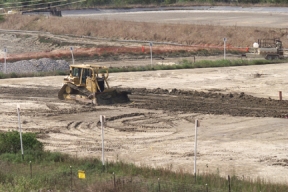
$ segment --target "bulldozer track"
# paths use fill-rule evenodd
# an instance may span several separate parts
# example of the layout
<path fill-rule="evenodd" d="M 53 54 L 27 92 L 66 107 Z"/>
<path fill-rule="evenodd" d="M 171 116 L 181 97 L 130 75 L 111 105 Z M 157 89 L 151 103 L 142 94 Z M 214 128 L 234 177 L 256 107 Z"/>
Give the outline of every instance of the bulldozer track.
<path fill-rule="evenodd" d="M 68 82 L 67 85 L 73 89 L 76 90 L 82 94 L 88 97 L 91 93 L 90 91 L 83 87 L 78 87 L 74 85 L 73 84 Z"/>

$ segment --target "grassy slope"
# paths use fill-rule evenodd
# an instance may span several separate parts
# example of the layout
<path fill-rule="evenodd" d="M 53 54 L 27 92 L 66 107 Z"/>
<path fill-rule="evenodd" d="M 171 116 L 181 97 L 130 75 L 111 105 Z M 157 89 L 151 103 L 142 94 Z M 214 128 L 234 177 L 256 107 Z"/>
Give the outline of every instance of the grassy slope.
<path fill-rule="evenodd" d="M 102 166 L 102 162 L 97 159 L 82 159 L 74 158 L 58 153 L 51 153 L 47 152 L 41 157 L 34 158 L 30 155 L 26 155 L 25 160 L 21 161 L 21 154 L 0 154 L 1 161 L 0 166 L 0 191 L 11 191 L 15 192 L 26 191 L 36 191 L 40 190 L 45 191 L 51 190 L 56 191 L 68 191 L 72 188 L 73 191 L 89 192 L 99 191 L 103 192 L 108 191 L 136 191 L 149 192 L 153 191 L 158 192 L 160 186 L 160 191 L 189 191 L 206 192 L 208 187 L 209 191 L 217 192 L 228 191 L 228 183 L 227 178 L 223 178 L 219 176 L 221 170 L 216 170 L 212 173 L 207 173 L 197 176 L 196 182 L 194 176 L 179 170 L 175 172 L 170 171 L 172 167 L 153 169 L 145 166 L 137 167 L 132 164 L 128 164 L 121 162 L 107 162 L 105 168 Z M 287 192 L 288 185 L 272 184 L 266 181 L 259 179 L 253 180 L 231 176 L 231 191 L 260 192 L 258 191 L 267 192 L 275 191 L 280 192 Z M 78 179 L 78 170 L 85 170 L 86 179 Z"/>

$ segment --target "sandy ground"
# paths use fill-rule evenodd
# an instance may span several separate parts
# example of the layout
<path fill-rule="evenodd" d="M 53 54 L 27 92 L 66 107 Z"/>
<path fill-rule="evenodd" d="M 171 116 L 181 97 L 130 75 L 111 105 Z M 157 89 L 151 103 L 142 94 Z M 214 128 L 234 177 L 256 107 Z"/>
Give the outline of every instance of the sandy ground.
<path fill-rule="evenodd" d="M 72 14 L 62 15 L 65 17 L 85 17 L 98 19 L 115 20 L 135 21 L 140 22 L 170 23 L 179 24 L 195 24 L 202 25 L 241 26 L 267 27 L 272 28 L 286 28 L 286 24 L 287 12 L 278 12 L 268 11 L 262 12 L 254 11 L 256 12 L 240 11 L 218 10 L 172 10 L 170 11 L 153 11 L 116 13 L 88 14 Z"/>
<path fill-rule="evenodd" d="M 108 162 L 117 160 L 155 167 L 165 167 L 177 171 L 182 170 L 193 173 L 194 149 L 194 126 L 195 119 L 200 119 L 200 127 L 198 131 L 198 150 L 197 169 L 200 173 L 211 172 L 216 173 L 218 168 L 221 175 L 235 174 L 240 177 L 255 179 L 259 177 L 270 181 L 287 183 L 288 179 L 286 172 L 288 159 L 287 130 L 288 120 L 284 118 L 276 118 L 268 117 L 264 118 L 223 115 L 202 114 L 177 110 L 166 110 L 154 108 L 149 109 L 134 107 L 141 102 L 136 95 L 131 95 L 131 103 L 122 105 L 93 107 L 88 105 L 83 105 L 72 102 L 62 102 L 57 99 L 57 90 L 61 87 L 62 77 L 44 77 L 40 78 L 29 78 L 0 80 L 1 99 L 0 119 L 2 123 L 1 130 L 17 130 L 16 104 L 21 104 L 22 126 L 24 131 L 38 132 L 40 138 L 45 144 L 45 149 L 53 151 L 60 151 L 79 157 L 87 156 L 92 157 L 101 157 L 101 139 L 99 119 L 99 115 L 105 115 L 107 119 L 105 130 L 105 158 Z M 284 99 L 287 99 L 287 78 L 288 64 L 273 65 L 200 69 L 127 73 L 110 74 L 110 86 L 141 88 L 152 88 L 193 90 L 228 93 L 241 92 L 259 97 L 278 99 L 278 91 L 282 90 Z M 153 95 L 145 102 L 153 101 Z M 255 78 L 256 73 L 263 74 L 259 77 Z"/>

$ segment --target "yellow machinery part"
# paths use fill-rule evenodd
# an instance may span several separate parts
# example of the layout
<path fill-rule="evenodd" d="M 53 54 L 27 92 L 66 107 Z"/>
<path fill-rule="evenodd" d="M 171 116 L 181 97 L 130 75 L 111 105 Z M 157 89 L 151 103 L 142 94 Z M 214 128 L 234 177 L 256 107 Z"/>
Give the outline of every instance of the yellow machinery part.
<path fill-rule="evenodd" d="M 67 86 L 66 85 L 65 91 L 67 94 L 71 94 L 73 90 L 71 87 Z"/>

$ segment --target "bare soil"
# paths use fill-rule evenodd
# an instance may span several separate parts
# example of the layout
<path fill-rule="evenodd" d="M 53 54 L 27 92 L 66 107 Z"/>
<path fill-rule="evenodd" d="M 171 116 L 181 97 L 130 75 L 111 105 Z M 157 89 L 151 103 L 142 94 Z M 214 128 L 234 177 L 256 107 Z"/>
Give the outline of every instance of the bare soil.
<path fill-rule="evenodd" d="M 200 173 L 220 171 L 220 175 L 235 174 L 240 177 L 255 178 L 259 177 L 274 182 L 287 182 L 287 135 L 286 131 L 288 110 L 287 105 L 287 64 L 275 65 L 183 70 L 109 74 L 111 86 L 132 91 L 130 96 L 131 102 L 126 104 L 106 106 L 95 106 L 69 101 L 62 102 L 57 99 L 57 93 L 61 86 L 62 77 L 52 77 L 12 79 L 0 80 L 0 90 L 2 131 L 17 130 L 17 122 L 16 105 L 21 104 L 21 118 L 23 130 L 37 133 L 40 140 L 44 142 L 46 150 L 66 152 L 76 157 L 101 157 L 101 137 L 99 115 L 105 115 L 107 122 L 105 128 L 105 159 L 112 161 L 120 160 L 154 167 L 164 167 L 176 171 L 193 171 L 194 149 L 194 123 L 197 118 L 200 122 L 198 133 L 198 168 Z M 282 88 L 284 101 L 278 101 L 278 92 Z"/>

